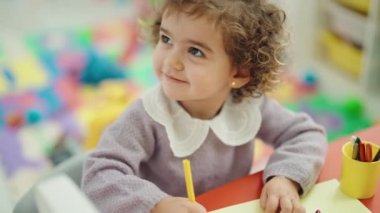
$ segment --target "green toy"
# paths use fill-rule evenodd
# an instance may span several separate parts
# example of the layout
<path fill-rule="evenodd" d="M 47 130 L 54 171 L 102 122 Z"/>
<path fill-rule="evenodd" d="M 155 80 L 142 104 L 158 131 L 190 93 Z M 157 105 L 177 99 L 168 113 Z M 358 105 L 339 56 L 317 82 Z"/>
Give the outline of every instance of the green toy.
<path fill-rule="evenodd" d="M 361 100 L 355 97 L 348 97 L 344 98 L 341 102 L 334 101 L 323 94 L 317 92 L 317 94 L 304 99 L 297 102 L 285 104 L 290 109 L 296 111 L 302 111 L 307 113 L 318 123 L 325 127 L 329 141 L 333 141 L 344 136 L 349 135 L 353 133 L 372 126 L 373 122 L 365 113 L 365 110 Z"/>

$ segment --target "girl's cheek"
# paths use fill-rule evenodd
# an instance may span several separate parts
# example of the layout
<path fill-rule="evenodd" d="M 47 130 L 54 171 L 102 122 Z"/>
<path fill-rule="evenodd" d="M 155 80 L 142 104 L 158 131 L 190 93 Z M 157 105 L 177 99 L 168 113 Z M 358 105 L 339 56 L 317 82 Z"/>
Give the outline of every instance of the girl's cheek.
<path fill-rule="evenodd" d="M 160 57 L 160 55 L 158 51 L 157 50 L 154 52 L 153 59 L 153 67 L 155 75 L 159 78 L 160 76 L 162 64 L 162 57 Z"/>

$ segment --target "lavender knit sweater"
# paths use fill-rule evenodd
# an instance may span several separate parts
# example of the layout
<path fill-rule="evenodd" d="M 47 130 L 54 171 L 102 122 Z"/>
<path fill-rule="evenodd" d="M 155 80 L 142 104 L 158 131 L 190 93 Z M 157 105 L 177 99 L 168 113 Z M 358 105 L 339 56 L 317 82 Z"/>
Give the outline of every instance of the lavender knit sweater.
<path fill-rule="evenodd" d="M 107 128 L 95 150 L 89 155 L 85 163 L 82 181 L 82 189 L 98 208 L 102 212 L 149 212 L 159 200 L 166 196 L 187 196 L 182 167 L 182 159 L 174 156 L 169 144 L 169 140 L 164 126 L 153 120 L 145 110 L 141 98 L 130 105 L 120 118 Z M 301 185 L 303 192 L 307 192 L 315 183 L 325 159 L 327 148 L 326 138 L 323 129 L 312 121 L 306 114 L 290 112 L 282 107 L 275 101 L 269 98 L 265 97 L 260 107 L 262 120 L 257 136 L 275 148 L 275 152 L 271 157 L 264 171 L 264 181 L 271 176 L 281 175 L 288 177 Z M 193 180 L 196 194 L 200 194 L 238 178 L 248 174 L 252 166 L 253 152 L 253 144 L 249 142 L 239 146 L 228 146 L 221 142 L 210 128 L 204 143 L 191 156 L 187 157 L 192 163 Z"/>

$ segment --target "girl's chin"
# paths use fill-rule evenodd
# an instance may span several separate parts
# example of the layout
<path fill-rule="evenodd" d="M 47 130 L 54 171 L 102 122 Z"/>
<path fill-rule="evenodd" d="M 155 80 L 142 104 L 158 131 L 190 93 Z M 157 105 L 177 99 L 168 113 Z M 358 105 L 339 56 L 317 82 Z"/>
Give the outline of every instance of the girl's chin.
<path fill-rule="evenodd" d="M 172 89 L 163 87 L 164 94 L 170 99 L 177 101 L 179 101 L 183 99 L 183 93 L 182 96 L 178 90 L 176 90 Z"/>

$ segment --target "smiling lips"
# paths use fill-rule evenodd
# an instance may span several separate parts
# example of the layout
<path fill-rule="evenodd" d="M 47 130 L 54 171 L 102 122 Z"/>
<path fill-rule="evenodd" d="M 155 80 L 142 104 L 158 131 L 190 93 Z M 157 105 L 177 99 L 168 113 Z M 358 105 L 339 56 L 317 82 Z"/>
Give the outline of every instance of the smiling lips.
<path fill-rule="evenodd" d="M 165 74 L 165 77 L 171 81 L 175 82 L 176 83 L 187 83 L 187 82 L 176 78 L 171 76 L 167 74 Z"/>

